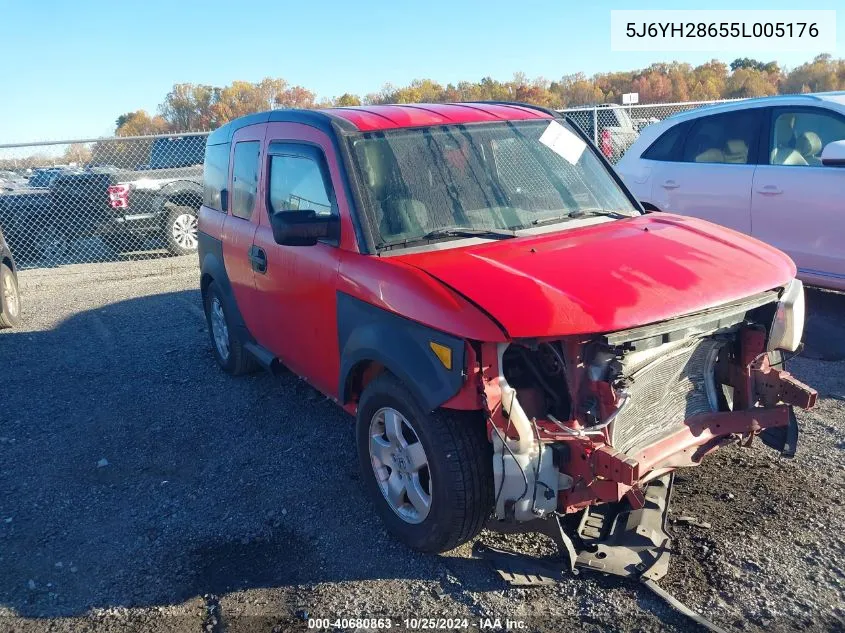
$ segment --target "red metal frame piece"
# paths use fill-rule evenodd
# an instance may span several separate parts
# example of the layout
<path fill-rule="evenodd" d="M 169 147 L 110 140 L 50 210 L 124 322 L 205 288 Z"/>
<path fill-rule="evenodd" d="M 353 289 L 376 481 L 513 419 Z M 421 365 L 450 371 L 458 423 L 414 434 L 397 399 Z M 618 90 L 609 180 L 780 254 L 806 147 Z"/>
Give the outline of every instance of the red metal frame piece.
<path fill-rule="evenodd" d="M 618 452 L 606 445 L 595 446 L 589 438 L 571 438 L 569 442 L 591 445 L 570 451 L 571 460 L 565 471 L 577 481 L 574 486 L 560 495 L 560 505 L 567 512 L 574 512 L 594 503 L 615 502 L 628 495 L 632 502 L 637 500 L 636 490 L 641 484 L 669 470 L 699 465 L 703 457 L 722 445 L 735 441 L 742 436 L 754 435 L 767 428 L 781 427 L 789 425 L 789 405 L 781 404 L 771 407 L 729 412 L 719 412 L 697 416 L 687 419 L 684 427 L 632 455 Z"/>
<path fill-rule="evenodd" d="M 730 365 L 722 368 L 721 381 L 734 387 L 734 410 L 704 414 L 688 418 L 683 427 L 650 445 L 630 454 L 622 453 L 609 446 L 607 429 L 601 434 L 584 435 L 583 421 L 575 419 L 566 422 L 569 433 L 547 420 L 536 420 L 541 440 L 563 444 L 568 448 L 568 460 L 560 469 L 574 479 L 574 486 L 559 494 L 559 508 L 566 512 L 574 512 L 595 503 L 616 502 L 627 496 L 635 508 L 641 500 L 640 487 L 652 479 L 674 469 L 699 465 L 703 457 L 722 445 L 744 439 L 747 444 L 764 429 L 789 426 L 791 406 L 810 409 L 816 404 L 817 392 L 795 378 L 787 371 L 773 367 L 766 352 L 765 331 L 747 328 L 740 334 L 740 349 Z M 488 417 L 488 431 L 492 437 L 493 426 L 512 438 L 516 433 L 502 414 L 500 388 L 495 378 L 499 373 L 493 345 L 482 346 L 475 390 Z M 567 376 L 571 390 L 596 393 L 593 384 L 585 380 L 583 372 L 570 367 L 572 376 Z M 603 418 L 608 414 L 609 393 L 599 392 Z"/>

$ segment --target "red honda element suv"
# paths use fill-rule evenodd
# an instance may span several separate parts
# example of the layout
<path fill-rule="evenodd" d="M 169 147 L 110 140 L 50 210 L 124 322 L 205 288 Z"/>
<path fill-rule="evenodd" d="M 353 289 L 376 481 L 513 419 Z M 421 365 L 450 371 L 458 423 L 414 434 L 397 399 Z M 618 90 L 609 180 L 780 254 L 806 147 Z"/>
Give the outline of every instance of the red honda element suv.
<path fill-rule="evenodd" d="M 727 442 L 761 440 L 787 455 L 794 453 L 798 430 L 792 406 L 812 407 L 816 393 L 785 372 L 782 354 L 799 348 L 804 318 L 803 290 L 792 261 L 778 250 L 736 232 L 688 217 L 645 213 L 584 134 L 555 112 L 522 104 L 468 103 L 274 111 L 242 117 L 211 133 L 207 142 L 198 236 L 202 293 L 214 353 L 221 368 L 231 374 L 285 365 L 357 418 L 357 447 L 365 487 L 391 533 L 416 550 L 445 551 L 475 536 L 484 527 L 552 533 L 575 563 L 615 573 L 658 566 L 666 541 L 662 526 L 673 470 L 698 464 L 705 454 Z M 560 517 L 580 512 L 578 528 L 561 530 Z M 648 548 L 636 545 L 651 524 Z"/>

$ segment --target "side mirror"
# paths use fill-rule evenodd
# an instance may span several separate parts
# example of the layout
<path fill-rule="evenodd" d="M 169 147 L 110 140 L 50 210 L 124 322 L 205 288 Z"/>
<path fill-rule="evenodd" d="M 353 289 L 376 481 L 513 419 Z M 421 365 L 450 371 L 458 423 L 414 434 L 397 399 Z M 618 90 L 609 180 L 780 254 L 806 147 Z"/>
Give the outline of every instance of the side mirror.
<path fill-rule="evenodd" d="M 336 239 L 339 232 L 339 217 L 332 215 L 319 215 L 313 210 L 299 210 L 275 212 L 270 215 L 270 222 L 276 243 L 281 245 L 298 246 L 308 246 L 316 244 L 319 239 Z"/>
<path fill-rule="evenodd" d="M 845 167 L 845 139 L 827 144 L 824 148 L 821 155 L 821 161 L 824 166 L 835 167 Z"/>

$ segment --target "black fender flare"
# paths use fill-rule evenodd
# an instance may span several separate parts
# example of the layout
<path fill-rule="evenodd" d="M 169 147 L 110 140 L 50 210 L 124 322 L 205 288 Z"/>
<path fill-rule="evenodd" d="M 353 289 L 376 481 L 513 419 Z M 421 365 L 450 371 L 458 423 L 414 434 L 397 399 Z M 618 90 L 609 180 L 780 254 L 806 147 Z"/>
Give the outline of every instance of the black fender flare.
<path fill-rule="evenodd" d="M 429 411 L 437 408 L 456 394 L 464 383 L 465 343 L 463 339 L 431 328 L 355 298 L 339 291 L 337 297 L 337 316 L 340 359 L 339 393 L 342 404 L 351 400 L 349 377 L 361 362 L 378 362 L 407 386 L 422 407 Z M 451 351 L 451 368 L 445 367 L 430 347 L 432 342 L 448 347 Z"/>
<path fill-rule="evenodd" d="M 156 192 L 155 208 L 162 214 L 165 212 L 165 205 L 171 198 L 182 196 L 189 196 L 197 198 L 201 202 L 203 194 L 203 190 L 201 185 L 192 181 L 182 180 L 169 182 Z M 199 211 L 199 204 L 195 210 Z"/>
<path fill-rule="evenodd" d="M 247 328 L 245 322 L 236 302 L 229 278 L 225 268 L 222 249 L 222 242 L 206 233 L 199 231 L 197 235 L 201 274 L 201 291 L 204 304 L 206 287 L 202 280 L 209 278 L 215 282 L 220 289 L 225 306 L 226 313 L 231 316 L 235 326 L 240 332 L 242 341 L 254 341 Z"/>

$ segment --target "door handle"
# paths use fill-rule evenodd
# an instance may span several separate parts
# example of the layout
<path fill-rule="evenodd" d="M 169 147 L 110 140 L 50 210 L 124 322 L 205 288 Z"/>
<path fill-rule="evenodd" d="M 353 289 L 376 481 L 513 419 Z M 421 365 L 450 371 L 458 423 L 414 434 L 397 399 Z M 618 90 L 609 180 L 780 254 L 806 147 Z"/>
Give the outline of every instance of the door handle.
<path fill-rule="evenodd" d="M 674 180 L 667 180 L 662 184 L 662 188 L 670 190 L 672 189 L 676 189 L 680 187 L 679 183 L 678 185 Z"/>
<path fill-rule="evenodd" d="M 774 185 L 767 185 L 757 189 L 757 192 L 763 195 L 779 195 L 784 192 L 778 187 Z"/>
<path fill-rule="evenodd" d="M 248 254 L 253 271 L 257 272 L 261 274 L 265 274 L 267 270 L 267 261 L 266 252 L 261 248 L 254 245 L 249 248 Z"/>

